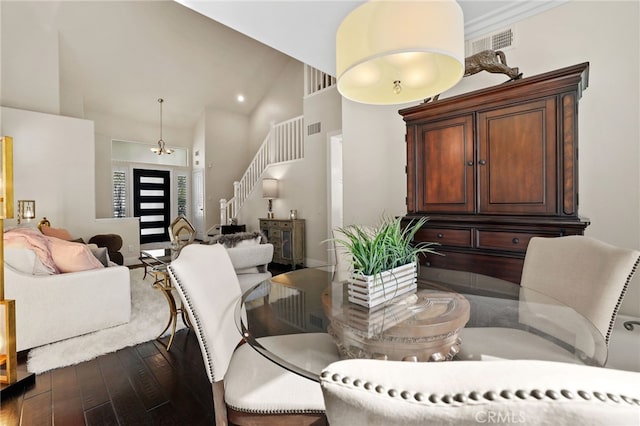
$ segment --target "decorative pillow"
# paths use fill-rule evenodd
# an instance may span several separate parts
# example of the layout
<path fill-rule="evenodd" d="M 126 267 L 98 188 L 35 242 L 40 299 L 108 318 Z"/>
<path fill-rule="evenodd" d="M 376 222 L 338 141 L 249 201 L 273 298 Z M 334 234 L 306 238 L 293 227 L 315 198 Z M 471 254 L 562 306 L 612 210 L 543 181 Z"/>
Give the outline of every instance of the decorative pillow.
<path fill-rule="evenodd" d="M 75 272 L 87 270 L 104 268 L 104 265 L 96 258 L 88 247 L 84 244 L 71 242 L 53 237 L 47 237 L 51 254 L 54 261 L 59 270 L 64 273 L 69 272 Z"/>
<path fill-rule="evenodd" d="M 58 238 L 67 241 L 71 241 L 72 237 L 70 233 L 65 229 L 61 228 L 54 228 L 46 226 L 41 227 L 41 231 L 45 236 Z"/>
<path fill-rule="evenodd" d="M 108 267 L 110 266 L 110 261 L 108 253 L 108 249 L 105 247 L 91 247 L 90 245 L 88 246 L 92 253 L 103 265 L 103 266 Z"/>
<path fill-rule="evenodd" d="M 242 232 L 230 234 L 217 235 L 210 240 L 212 244 L 218 243 L 223 245 L 227 248 L 256 245 L 262 244 L 267 242 L 266 237 L 261 232 L 258 231 L 254 232 Z"/>
<path fill-rule="evenodd" d="M 16 270 L 28 274 L 32 274 L 33 272 L 34 263 L 36 256 L 32 249 L 25 248 L 4 248 L 4 262 Z"/>
<path fill-rule="evenodd" d="M 27 274 L 38 275 L 51 275 L 56 273 L 57 271 L 47 268 L 37 256 L 35 252 L 28 248 L 5 248 L 4 253 L 4 262 L 17 271 Z"/>

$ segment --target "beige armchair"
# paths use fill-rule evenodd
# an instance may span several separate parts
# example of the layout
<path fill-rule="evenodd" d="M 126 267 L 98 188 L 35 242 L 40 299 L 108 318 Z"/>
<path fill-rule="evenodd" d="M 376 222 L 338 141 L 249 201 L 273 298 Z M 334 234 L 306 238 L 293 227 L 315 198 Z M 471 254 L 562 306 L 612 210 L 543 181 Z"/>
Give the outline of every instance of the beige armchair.
<path fill-rule="evenodd" d="M 321 385 L 325 401 L 327 420 L 331 426 L 372 426 L 477 425 L 481 424 L 504 425 L 640 425 L 640 373 L 544 361 L 499 361 L 488 363 L 465 361 L 430 363 L 416 363 L 360 359 L 334 362 L 321 373 Z"/>

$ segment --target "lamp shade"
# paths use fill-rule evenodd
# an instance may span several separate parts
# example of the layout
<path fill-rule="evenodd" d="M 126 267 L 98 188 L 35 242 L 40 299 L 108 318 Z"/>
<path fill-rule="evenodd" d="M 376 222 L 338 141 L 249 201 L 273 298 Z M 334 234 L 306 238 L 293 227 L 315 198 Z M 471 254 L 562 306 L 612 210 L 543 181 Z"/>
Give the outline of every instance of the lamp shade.
<path fill-rule="evenodd" d="M 337 87 L 342 96 L 354 101 L 370 104 L 397 104 L 421 100 L 441 93 L 457 84 L 464 75 L 464 26 L 462 10 L 455 0 L 406 1 L 372 0 L 353 10 L 342 22 L 336 34 L 336 63 Z"/>
<path fill-rule="evenodd" d="M 262 180 L 262 190 L 263 198 L 269 199 L 273 199 L 278 197 L 278 180 L 270 178 L 266 178 Z"/>

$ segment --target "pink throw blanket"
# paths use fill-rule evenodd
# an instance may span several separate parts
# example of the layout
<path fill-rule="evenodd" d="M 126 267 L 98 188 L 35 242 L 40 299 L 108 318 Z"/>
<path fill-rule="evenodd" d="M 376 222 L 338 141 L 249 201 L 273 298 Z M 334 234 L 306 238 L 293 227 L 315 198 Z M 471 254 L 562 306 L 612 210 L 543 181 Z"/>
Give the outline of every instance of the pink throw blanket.
<path fill-rule="evenodd" d="M 51 255 L 47 238 L 37 230 L 29 228 L 16 228 L 8 230 L 4 234 L 4 246 L 8 248 L 27 248 L 33 250 L 44 266 L 50 269 L 56 273 L 60 272 L 55 263 Z"/>

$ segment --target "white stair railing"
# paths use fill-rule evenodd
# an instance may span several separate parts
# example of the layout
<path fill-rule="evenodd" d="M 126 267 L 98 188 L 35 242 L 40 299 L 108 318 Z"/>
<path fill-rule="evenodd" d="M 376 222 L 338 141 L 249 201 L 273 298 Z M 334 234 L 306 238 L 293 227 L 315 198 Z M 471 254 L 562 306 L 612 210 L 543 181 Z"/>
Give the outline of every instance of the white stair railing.
<path fill-rule="evenodd" d="M 240 180 L 234 183 L 234 196 L 230 200 L 220 199 L 220 216 L 221 224 L 227 224 L 234 218 L 261 178 L 264 171 L 270 164 L 280 163 L 304 158 L 304 151 L 303 116 L 299 116 L 273 126 L 260 147 Z"/>

